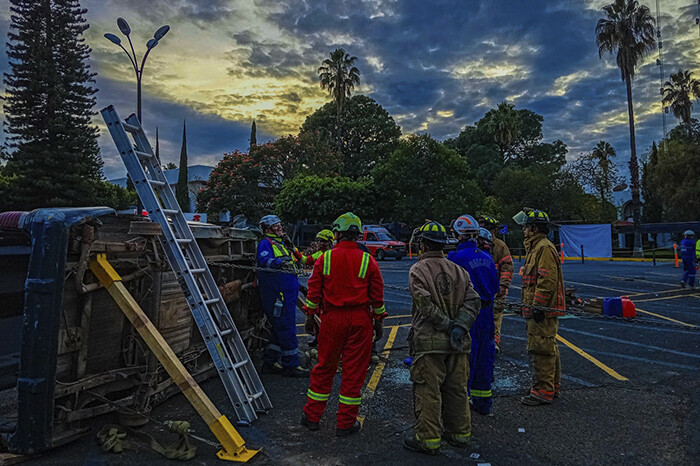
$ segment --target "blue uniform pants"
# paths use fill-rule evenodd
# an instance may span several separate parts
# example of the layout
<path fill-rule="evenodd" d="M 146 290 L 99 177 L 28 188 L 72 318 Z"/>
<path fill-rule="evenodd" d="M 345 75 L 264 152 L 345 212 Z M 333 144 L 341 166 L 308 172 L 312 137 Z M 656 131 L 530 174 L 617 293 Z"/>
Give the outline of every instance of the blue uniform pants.
<path fill-rule="evenodd" d="M 298 291 L 298 284 L 287 286 L 282 292 L 276 291 L 276 287 L 266 284 L 264 280 L 259 280 L 259 291 L 263 309 L 271 325 L 271 336 L 263 355 L 264 362 L 271 364 L 280 361 L 283 367 L 299 367 L 298 346 L 296 331 L 296 314 Z M 280 311 L 276 311 L 275 304 L 277 299 L 283 299 L 283 305 Z"/>
<path fill-rule="evenodd" d="M 683 275 L 682 282 L 687 283 L 692 287 L 693 287 L 695 283 L 696 273 L 696 264 L 695 260 L 688 260 L 684 259 L 683 262 L 684 273 Z"/>
<path fill-rule="evenodd" d="M 470 330 L 472 342 L 470 360 L 469 395 L 473 406 L 480 414 L 489 414 L 492 406 L 492 394 L 491 387 L 495 358 L 495 352 L 493 304 L 488 307 L 482 308 L 474 324 Z"/>

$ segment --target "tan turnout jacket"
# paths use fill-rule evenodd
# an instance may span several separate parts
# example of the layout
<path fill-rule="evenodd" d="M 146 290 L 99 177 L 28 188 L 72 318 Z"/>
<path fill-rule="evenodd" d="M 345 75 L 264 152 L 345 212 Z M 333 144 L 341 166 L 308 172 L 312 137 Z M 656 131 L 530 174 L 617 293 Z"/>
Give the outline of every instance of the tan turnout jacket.
<path fill-rule="evenodd" d="M 564 283 L 561 266 L 555 247 L 542 232 L 537 234 L 525 240 L 526 256 L 525 263 L 521 270 L 522 280 L 522 304 L 527 305 L 544 306 L 557 309 L 565 309 Z M 563 315 L 563 313 L 551 312 L 547 316 Z M 531 317 L 529 312 L 523 310 L 523 317 Z"/>
<path fill-rule="evenodd" d="M 465 269 L 446 259 L 442 252 L 432 251 L 421 255 L 416 264 L 412 266 L 409 272 L 409 289 L 413 299 L 412 326 L 409 335 L 410 354 L 414 357 L 430 353 L 468 353 L 472 347 L 468 331 L 478 316 L 480 305 L 480 299 L 471 282 Z M 449 321 L 464 328 L 467 332 L 463 348 L 459 351 L 454 351 L 450 345 L 450 335 L 446 326 Z"/>

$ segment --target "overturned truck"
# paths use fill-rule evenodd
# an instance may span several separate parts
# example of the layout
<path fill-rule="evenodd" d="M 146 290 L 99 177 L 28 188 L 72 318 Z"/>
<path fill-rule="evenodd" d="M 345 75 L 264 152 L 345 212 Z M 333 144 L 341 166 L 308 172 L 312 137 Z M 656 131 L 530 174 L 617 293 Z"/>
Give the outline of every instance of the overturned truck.
<path fill-rule="evenodd" d="M 122 278 L 125 285 L 193 377 L 199 381 L 216 375 L 215 369 L 177 281 L 159 244 L 160 226 L 141 217 L 116 215 L 111 208 L 87 208 L 40 209 L 30 212 L 0 212 L 0 451 L 24 454 L 38 453 L 73 440 L 85 432 L 90 419 L 112 411 L 119 412 L 122 424 L 140 424 L 152 407 L 178 392 L 165 370 L 145 345 L 111 297 L 91 272 L 89 265 L 97 254 L 104 254 Z M 221 291 L 230 313 L 250 352 L 259 349 L 269 336 L 255 285 L 255 257 L 258 232 L 192 222 L 190 227 Z"/>

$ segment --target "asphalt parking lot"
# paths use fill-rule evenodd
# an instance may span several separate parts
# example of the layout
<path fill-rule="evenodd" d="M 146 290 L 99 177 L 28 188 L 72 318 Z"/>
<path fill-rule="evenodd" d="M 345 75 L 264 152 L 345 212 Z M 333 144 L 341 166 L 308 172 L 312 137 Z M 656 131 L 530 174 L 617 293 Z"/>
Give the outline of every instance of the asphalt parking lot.
<path fill-rule="evenodd" d="M 410 296 L 404 290 L 388 288 L 385 295 L 388 314 L 379 365 L 369 367 L 361 411 L 365 426 L 359 435 L 337 440 L 334 431 L 339 373 L 320 432 L 310 432 L 298 424 L 309 381 L 266 375 L 262 376 L 275 408 L 252 425 L 238 429 L 249 447 L 263 447 L 251 464 L 425 464 L 505 464 L 699 464 L 700 458 L 700 291 L 681 290 L 678 285 L 681 272 L 669 263 L 593 262 L 564 264 L 564 280 L 583 298 L 627 295 L 637 304 L 639 322 L 568 316 L 560 320 L 559 341 L 563 372 L 562 397 L 549 406 L 527 407 L 517 401 L 528 390 L 529 376 L 523 318 L 508 314 L 503 322 L 502 354 L 497 358 L 494 388 L 495 403 L 492 416 L 472 415 L 473 443 L 466 451 L 446 446 L 438 457 L 430 458 L 403 450 L 400 440 L 413 426 L 412 387 L 403 360 L 407 355 L 406 342 L 411 306 Z M 35 464 L 132 464 L 139 462 L 170 464 L 152 451 L 139 447 L 119 455 L 102 454 L 95 442 L 92 435 L 41 458 Z M 152 416 L 157 419 L 189 419 L 200 436 L 214 439 L 181 394 L 154 409 Z M 414 260 L 380 262 L 385 284 L 396 287 L 407 287 L 407 272 Z M 235 418 L 219 380 L 209 380 L 201 386 L 223 413 Z M 194 464 L 216 464 L 214 447 L 200 443 Z M 520 278 L 516 273 L 508 300 L 518 301 Z M 301 313 L 298 330 L 301 350 L 306 349 L 309 337 L 304 336 Z M 164 440 L 169 436 L 153 423 L 145 429 Z"/>

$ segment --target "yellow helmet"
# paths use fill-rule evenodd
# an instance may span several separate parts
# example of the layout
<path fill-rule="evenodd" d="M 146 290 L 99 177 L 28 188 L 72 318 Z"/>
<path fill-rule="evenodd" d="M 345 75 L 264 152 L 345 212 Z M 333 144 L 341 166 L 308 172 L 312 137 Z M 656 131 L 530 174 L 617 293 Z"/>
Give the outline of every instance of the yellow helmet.
<path fill-rule="evenodd" d="M 334 239 L 334 235 L 332 231 L 328 229 L 324 229 L 320 231 L 316 234 L 316 239 L 319 239 L 323 241 L 333 242 L 335 238 Z"/>
<path fill-rule="evenodd" d="M 332 227 L 332 231 L 345 232 L 347 231 L 359 233 L 362 231 L 362 226 L 360 218 L 351 212 L 346 213 L 341 215 L 333 222 Z"/>
<path fill-rule="evenodd" d="M 447 244 L 447 233 L 445 227 L 439 223 L 433 221 L 429 221 L 424 224 L 420 229 L 420 237 L 426 240 L 441 244 Z"/>

